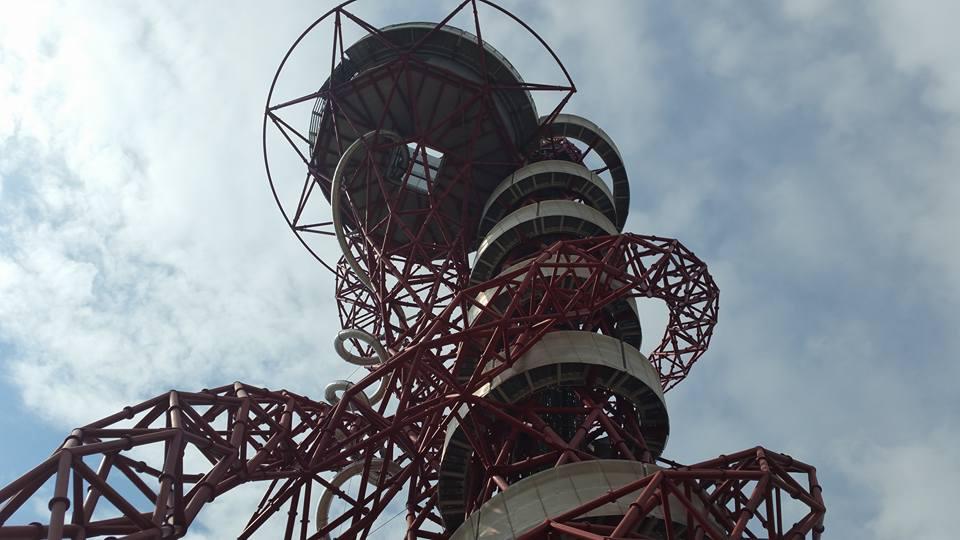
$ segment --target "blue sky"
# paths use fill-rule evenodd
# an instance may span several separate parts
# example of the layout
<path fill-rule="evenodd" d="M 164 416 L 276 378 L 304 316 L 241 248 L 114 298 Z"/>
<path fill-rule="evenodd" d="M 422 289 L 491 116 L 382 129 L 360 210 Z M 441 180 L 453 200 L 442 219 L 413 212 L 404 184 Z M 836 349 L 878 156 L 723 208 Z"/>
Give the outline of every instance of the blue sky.
<path fill-rule="evenodd" d="M 817 465 L 828 506 L 827 535 L 834 538 L 947 538 L 952 487 L 960 483 L 960 394 L 956 391 L 960 289 L 958 149 L 960 129 L 960 43 L 952 26 L 960 15 L 956 3 L 930 2 L 596 2 L 589 10 L 574 2 L 508 3 L 556 48 L 579 88 L 567 110 L 589 117 L 610 134 L 626 157 L 633 195 L 628 231 L 679 238 L 707 262 L 722 291 L 720 321 L 713 345 L 685 383 L 667 395 L 673 430 L 665 455 L 689 463 L 761 443 Z M 20 5 L 0 21 L 0 402 L 0 428 L 20 440 L 0 446 L 0 482 L 6 483 L 48 454 L 72 427 L 173 387 L 192 389 L 238 380 L 319 396 L 327 381 L 350 374 L 333 354 L 333 282 L 290 235 L 272 201 L 259 157 L 260 113 L 275 66 L 293 39 L 326 6 L 294 3 L 274 12 L 258 4 L 38 4 Z M 492 22 L 484 35 L 532 80 L 541 68 L 507 25 Z M 390 4 L 368 2 L 357 8 L 378 24 L 437 17 L 441 9 L 420 2 L 417 14 Z M 208 528 L 232 521 L 222 504 L 203 519 Z"/>

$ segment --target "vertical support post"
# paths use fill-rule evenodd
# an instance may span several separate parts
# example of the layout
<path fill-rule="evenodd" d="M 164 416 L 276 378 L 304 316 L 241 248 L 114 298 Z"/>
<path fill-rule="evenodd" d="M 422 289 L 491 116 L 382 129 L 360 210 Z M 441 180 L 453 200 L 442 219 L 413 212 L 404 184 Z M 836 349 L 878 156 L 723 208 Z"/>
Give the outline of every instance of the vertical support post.
<path fill-rule="evenodd" d="M 48 507 L 51 513 L 48 536 L 48 540 L 62 540 L 66 513 L 70 505 L 70 501 L 67 494 L 73 456 L 70 449 L 80 445 L 83 437 L 82 429 L 74 429 L 65 441 L 58 452 L 57 472 L 53 497 L 49 501 Z"/>

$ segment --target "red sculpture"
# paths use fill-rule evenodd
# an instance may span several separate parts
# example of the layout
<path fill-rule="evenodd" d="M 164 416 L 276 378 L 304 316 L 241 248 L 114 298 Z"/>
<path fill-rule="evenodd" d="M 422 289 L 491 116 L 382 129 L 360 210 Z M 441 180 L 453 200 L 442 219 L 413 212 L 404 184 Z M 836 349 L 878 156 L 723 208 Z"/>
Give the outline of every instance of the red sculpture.
<path fill-rule="evenodd" d="M 239 537 L 249 538 L 275 517 L 286 538 L 363 538 L 381 530 L 400 509 L 407 538 L 820 538 L 825 510 L 813 467 L 760 447 L 687 466 L 662 458 L 670 427 L 663 394 L 681 382 L 707 348 L 717 319 L 719 292 L 704 263 L 677 240 L 622 232 L 629 206 L 629 183 L 623 160 L 612 139 L 590 120 L 561 112 L 575 86 L 557 56 L 530 27 L 499 6 L 483 0 L 465 0 L 439 23 L 407 23 L 376 29 L 341 4 L 312 24 L 287 53 L 272 84 L 264 120 L 264 151 L 274 195 L 291 228 L 324 266 L 334 273 L 341 325 L 335 351 L 367 372 L 358 382 L 333 381 L 322 400 L 236 384 L 194 393 L 172 391 L 74 431 L 49 459 L 0 491 L 0 538 L 174 538 L 183 536 L 204 506 L 242 483 L 262 482 L 265 494 Z M 506 19 L 534 38 L 561 78 L 559 83 L 530 83 L 482 37 L 480 21 L 484 11 Z M 328 75 L 299 96 L 280 99 L 276 95 L 290 57 L 307 36 L 323 27 L 333 36 Z M 643 335 L 635 301 L 648 298 L 662 300 L 670 310 L 666 331 L 648 358 L 639 352 Z M 54 483 L 48 522 L 14 526 L 7 521 L 50 480 Z M 557 106 L 539 115 L 534 95 L 552 94 Z M 277 156 L 294 157 L 303 177 L 277 165 Z M 344 255 L 335 265 L 322 258 L 334 240 Z M 343 43 L 348 24 L 365 35 L 352 45 Z M 312 105 L 308 117 L 286 118 L 286 111 Z M 451 25 L 455 16 L 473 22 L 469 33 Z"/>

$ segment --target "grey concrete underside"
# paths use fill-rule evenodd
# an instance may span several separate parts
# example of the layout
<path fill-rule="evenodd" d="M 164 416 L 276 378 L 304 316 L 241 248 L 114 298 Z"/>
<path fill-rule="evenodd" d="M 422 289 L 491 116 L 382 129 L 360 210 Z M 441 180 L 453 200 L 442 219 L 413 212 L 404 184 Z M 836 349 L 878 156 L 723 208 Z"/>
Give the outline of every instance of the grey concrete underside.
<path fill-rule="evenodd" d="M 508 255 L 517 255 L 513 251 L 527 242 L 535 240 L 548 244 L 552 238 L 584 238 L 601 235 L 615 235 L 619 232 L 611 221 L 599 211 L 587 205 L 575 201 L 559 200 L 549 200 L 524 206 L 512 212 L 499 221 L 486 235 L 480 244 L 473 263 L 470 281 L 472 285 L 488 281 L 498 273 Z"/>
<path fill-rule="evenodd" d="M 557 115 L 545 129 L 545 135 L 564 137 L 582 142 L 600 157 L 606 167 L 612 179 L 612 188 L 617 216 L 615 222 L 619 230 L 623 229 L 629 211 L 630 197 L 630 185 L 622 157 L 612 138 L 593 122 L 585 118 L 576 115 L 563 113 Z M 540 123 L 544 122 L 547 118 L 541 116 Z"/>
<path fill-rule="evenodd" d="M 665 446 L 669 432 L 669 419 L 657 371 L 640 352 L 617 339 L 590 332 L 568 331 L 555 331 L 547 334 L 513 365 L 475 393 L 489 402 L 513 404 L 546 388 L 574 388 L 588 385 L 606 389 L 625 398 L 634 405 L 642 433 L 649 449 L 654 456 L 659 455 Z M 458 420 L 452 419 L 447 428 L 441 461 L 438 494 L 438 506 L 447 525 L 459 523 L 464 511 L 466 473 L 473 449 Z M 460 411 L 465 422 L 471 422 L 471 414 L 465 405 Z M 586 380 L 589 373 L 592 381 Z"/>
<path fill-rule="evenodd" d="M 507 490 L 494 496 L 450 535 L 451 540 L 503 540 L 516 538 L 546 521 L 656 472 L 661 469 L 655 465 L 621 460 L 597 460 L 573 463 L 543 471 L 514 484 Z M 640 492 L 640 488 L 582 514 L 582 518 L 592 519 L 623 516 Z M 651 537 L 659 537 L 662 530 L 663 511 L 657 507 L 638 527 Z M 669 501 L 672 521 L 678 522 L 684 511 L 679 501 L 672 497 Z"/>

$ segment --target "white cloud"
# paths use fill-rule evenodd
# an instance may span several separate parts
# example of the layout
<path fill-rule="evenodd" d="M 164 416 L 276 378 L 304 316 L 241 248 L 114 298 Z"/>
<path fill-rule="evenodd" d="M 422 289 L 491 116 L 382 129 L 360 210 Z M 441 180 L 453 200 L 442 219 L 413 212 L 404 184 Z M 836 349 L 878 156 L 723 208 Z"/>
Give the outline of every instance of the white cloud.
<path fill-rule="evenodd" d="M 244 57 L 251 70 L 224 70 L 220 60 L 230 49 L 240 55 L 254 50 L 238 34 L 217 43 L 208 34 L 188 30 L 212 13 L 193 13 L 195 20 L 182 21 L 172 13 L 155 13 L 148 19 L 131 7 L 103 7 L 94 14 L 69 6 L 46 13 L 23 13 L 2 27 L 5 84 L 0 84 L 8 128 L 0 160 L 3 181 L 2 220 L 4 285 L 0 292 L 3 337 L 17 345 L 7 373 L 23 390 L 25 401 L 62 427 L 80 423 L 172 386 L 216 384 L 226 377 L 285 385 L 325 363 L 345 372 L 328 347 L 334 328 L 316 323 L 330 310 L 331 280 L 300 251 L 273 208 L 258 155 L 258 114 L 278 47 L 257 57 Z M 318 396 L 324 382 L 298 390 Z M 300 24 L 291 13 L 287 24 Z"/>
<path fill-rule="evenodd" d="M 908 537 L 920 540 L 935 540 L 952 537 L 953 531 L 949 518 L 952 508 L 952 489 L 960 480 L 960 465 L 953 451 L 960 442 L 956 427 L 942 426 L 923 438 L 908 443 L 889 446 L 875 444 L 853 450 L 845 458 L 861 489 L 875 499 L 879 512 L 865 524 L 871 538 L 882 540 Z"/>
<path fill-rule="evenodd" d="M 950 1 L 928 1 L 922 2 L 902 2 L 884 1 L 875 3 L 871 14 L 876 22 L 881 36 L 900 69 L 929 77 L 928 93 L 924 94 L 934 106 L 955 114 L 960 110 L 960 56 L 957 52 L 955 28 L 952 23 L 960 14 L 960 6 Z"/>

